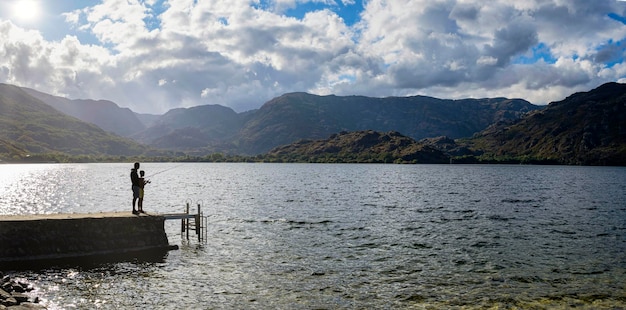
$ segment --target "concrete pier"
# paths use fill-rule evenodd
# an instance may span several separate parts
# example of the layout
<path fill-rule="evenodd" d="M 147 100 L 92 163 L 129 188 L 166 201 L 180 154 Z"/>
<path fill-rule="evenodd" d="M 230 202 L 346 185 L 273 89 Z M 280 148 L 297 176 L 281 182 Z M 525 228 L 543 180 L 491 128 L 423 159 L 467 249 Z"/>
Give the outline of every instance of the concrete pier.
<path fill-rule="evenodd" d="M 65 264 L 87 265 L 101 261 L 137 259 L 162 259 L 167 251 L 178 247 L 169 245 L 164 228 L 165 217 L 160 215 L 133 215 L 129 212 L 115 212 L 114 213 L 68 214 L 0 216 L 0 270 L 31 268 L 42 266 Z"/>

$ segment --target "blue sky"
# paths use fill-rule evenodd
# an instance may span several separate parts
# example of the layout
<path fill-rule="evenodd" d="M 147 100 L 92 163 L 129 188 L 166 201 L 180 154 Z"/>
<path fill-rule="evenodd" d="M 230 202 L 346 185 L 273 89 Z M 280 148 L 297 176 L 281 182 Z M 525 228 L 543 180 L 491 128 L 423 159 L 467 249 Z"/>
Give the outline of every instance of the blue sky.
<path fill-rule="evenodd" d="M 212 104 L 228 106 L 239 112 L 259 108 L 264 102 L 284 93 L 302 91 L 322 95 L 360 95 L 377 97 L 423 95 L 450 99 L 496 97 L 523 98 L 539 105 L 560 100 L 574 92 L 589 90 L 609 81 L 626 82 L 626 2 L 614 0 L 530 0 L 526 1 L 492 0 L 488 2 L 477 0 L 245 0 L 223 1 L 191 0 L 4 0 L 0 5 L 0 81 L 70 98 L 106 99 L 141 113 L 163 113 L 173 108 Z"/>
<path fill-rule="evenodd" d="M 360 20 L 360 14 L 363 10 L 363 1 L 360 0 L 347 3 L 338 2 L 329 5 L 322 2 L 306 2 L 289 8 L 284 11 L 284 15 L 301 19 L 305 16 L 307 12 L 328 9 L 340 16 L 344 21 L 347 26 L 352 26 Z"/>

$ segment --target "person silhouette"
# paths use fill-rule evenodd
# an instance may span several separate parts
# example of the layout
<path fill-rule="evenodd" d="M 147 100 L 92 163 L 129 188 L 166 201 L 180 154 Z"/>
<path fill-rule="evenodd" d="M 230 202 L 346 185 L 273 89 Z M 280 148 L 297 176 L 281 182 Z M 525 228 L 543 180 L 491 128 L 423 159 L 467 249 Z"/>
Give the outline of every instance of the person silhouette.
<path fill-rule="evenodd" d="M 130 175 L 132 186 L 133 197 L 132 204 L 132 214 L 139 214 L 139 213 L 136 209 L 136 203 L 139 198 L 140 190 L 140 185 L 138 171 L 140 164 L 139 162 L 135 162 L 134 167 L 131 171 Z"/>
<path fill-rule="evenodd" d="M 140 190 L 139 188 L 138 208 L 138 212 L 141 213 L 145 213 L 143 209 L 144 188 L 146 184 L 152 183 L 149 181 L 151 180 L 146 180 L 144 177 L 145 173 L 142 169 L 140 172 L 139 181 Z"/>

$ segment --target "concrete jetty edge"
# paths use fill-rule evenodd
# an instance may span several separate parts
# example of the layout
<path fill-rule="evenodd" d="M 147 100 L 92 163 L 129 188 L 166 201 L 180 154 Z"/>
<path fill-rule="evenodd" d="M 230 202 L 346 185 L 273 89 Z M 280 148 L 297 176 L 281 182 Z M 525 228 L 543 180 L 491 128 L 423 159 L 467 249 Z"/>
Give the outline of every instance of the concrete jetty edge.
<path fill-rule="evenodd" d="M 44 268 L 48 266 L 69 265 L 86 266 L 111 261 L 143 260 L 154 261 L 162 260 L 169 251 L 178 247 L 169 244 L 164 227 L 165 217 L 157 214 L 134 215 L 129 212 L 111 212 L 109 213 L 60 214 L 34 215 L 0 215 L 0 270 Z"/>

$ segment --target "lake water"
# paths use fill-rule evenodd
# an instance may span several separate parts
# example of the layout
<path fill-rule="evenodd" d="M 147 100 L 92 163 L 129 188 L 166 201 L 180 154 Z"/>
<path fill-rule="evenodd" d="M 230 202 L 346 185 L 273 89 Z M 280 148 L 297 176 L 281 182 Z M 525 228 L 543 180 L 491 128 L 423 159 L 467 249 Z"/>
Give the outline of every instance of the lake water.
<path fill-rule="evenodd" d="M 209 222 L 207 243 L 182 240 L 178 221 L 166 221 L 169 242 L 181 246 L 158 262 L 127 262 L 103 265 L 92 269 L 64 268 L 12 273 L 27 280 L 37 289 L 33 292 L 50 308 L 107 309 L 149 308 L 158 309 L 348 309 L 535 308 L 613 309 L 626 307 L 626 168 L 612 167 L 427 165 L 145 163 L 142 167 L 153 183 L 146 186 L 145 210 L 163 213 L 182 212 L 186 201 L 201 204 Z M 129 178 L 131 163 L 123 164 L 76 164 L 0 165 L 0 214 L 130 211 L 131 192 Z"/>

